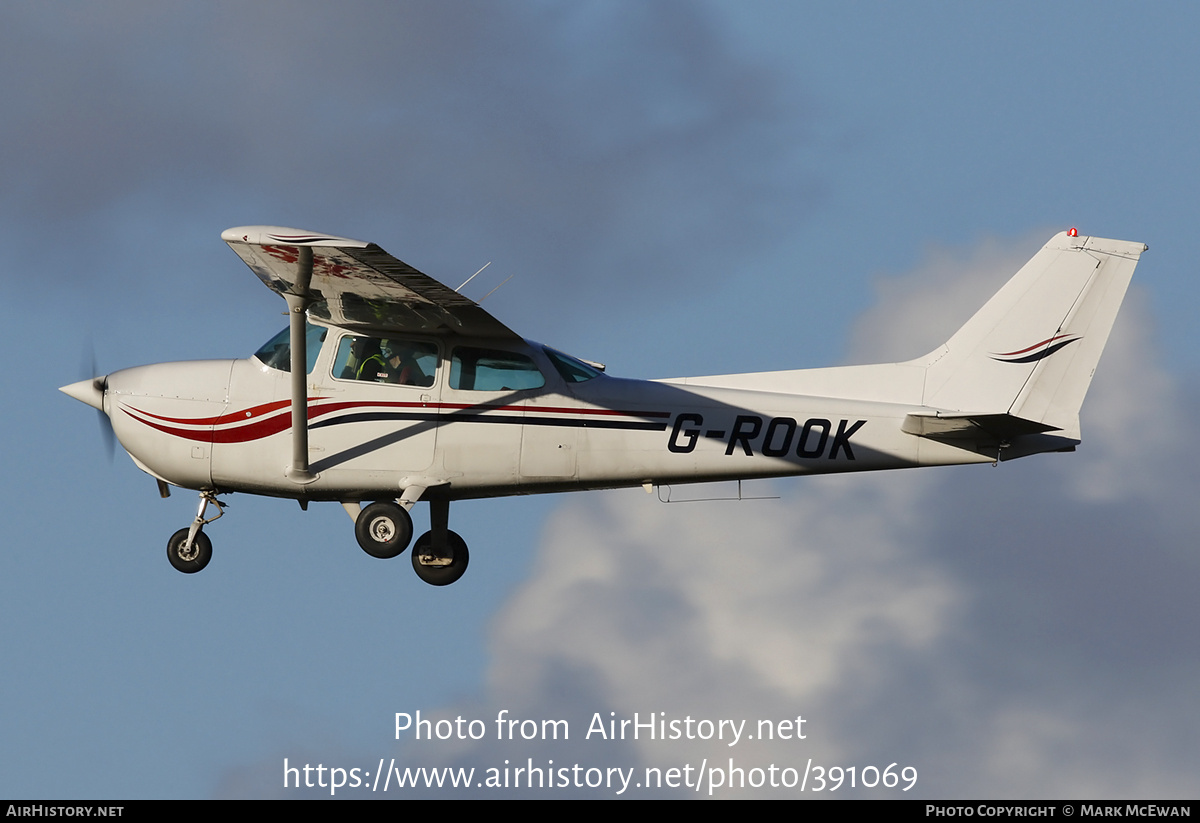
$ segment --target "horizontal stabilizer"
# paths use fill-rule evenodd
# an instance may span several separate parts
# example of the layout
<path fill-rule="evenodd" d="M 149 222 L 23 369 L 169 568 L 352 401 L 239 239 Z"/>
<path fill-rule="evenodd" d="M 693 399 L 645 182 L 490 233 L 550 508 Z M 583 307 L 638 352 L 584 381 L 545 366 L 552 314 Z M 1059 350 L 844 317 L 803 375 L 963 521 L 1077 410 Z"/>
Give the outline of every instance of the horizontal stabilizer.
<path fill-rule="evenodd" d="M 901 428 L 907 434 L 938 439 L 978 439 L 982 436 L 1000 442 L 1008 442 L 1023 435 L 1038 434 L 1059 429 L 1048 424 L 1029 420 L 1007 414 L 980 414 L 932 412 L 907 414 Z"/>

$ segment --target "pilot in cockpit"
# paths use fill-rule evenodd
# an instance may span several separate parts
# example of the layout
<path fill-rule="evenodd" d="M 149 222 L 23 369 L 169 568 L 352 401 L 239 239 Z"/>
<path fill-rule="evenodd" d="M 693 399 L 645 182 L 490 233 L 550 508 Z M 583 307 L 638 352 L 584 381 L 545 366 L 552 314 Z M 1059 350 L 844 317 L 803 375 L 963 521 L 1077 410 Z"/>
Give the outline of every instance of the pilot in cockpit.
<path fill-rule="evenodd" d="M 383 356 L 378 339 L 370 337 L 361 337 L 354 340 L 352 350 L 353 362 L 358 363 L 355 373 L 355 379 L 364 381 L 377 382 L 389 382 L 391 371 Z"/>

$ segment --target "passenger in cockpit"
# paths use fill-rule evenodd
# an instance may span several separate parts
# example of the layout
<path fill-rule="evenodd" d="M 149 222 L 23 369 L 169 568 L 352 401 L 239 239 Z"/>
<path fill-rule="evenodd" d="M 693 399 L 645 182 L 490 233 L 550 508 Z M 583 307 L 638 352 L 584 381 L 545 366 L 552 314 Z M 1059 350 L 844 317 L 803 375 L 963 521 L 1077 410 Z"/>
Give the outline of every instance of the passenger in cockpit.
<path fill-rule="evenodd" d="M 390 368 L 390 377 L 388 381 L 399 385 L 426 386 L 432 385 L 432 382 L 422 369 L 416 360 L 416 356 L 422 352 L 417 344 L 410 344 L 403 341 L 392 340 L 386 341 L 387 361 Z"/>

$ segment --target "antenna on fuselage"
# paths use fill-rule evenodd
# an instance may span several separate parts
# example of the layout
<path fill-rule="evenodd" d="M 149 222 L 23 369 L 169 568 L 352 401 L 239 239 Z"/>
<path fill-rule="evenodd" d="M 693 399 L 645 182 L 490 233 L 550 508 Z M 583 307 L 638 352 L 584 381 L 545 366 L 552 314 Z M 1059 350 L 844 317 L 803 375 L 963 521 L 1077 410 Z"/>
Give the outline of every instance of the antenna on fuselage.
<path fill-rule="evenodd" d="M 503 281 L 486 294 L 486 295 L 477 302 L 477 304 L 481 304 L 485 300 L 513 278 L 514 275 L 511 275 Z"/>
<path fill-rule="evenodd" d="M 480 273 L 489 266 L 491 265 L 491 260 L 473 274 L 457 288 L 455 290 L 456 292 L 461 293 L 461 290 L 468 284 Z"/>

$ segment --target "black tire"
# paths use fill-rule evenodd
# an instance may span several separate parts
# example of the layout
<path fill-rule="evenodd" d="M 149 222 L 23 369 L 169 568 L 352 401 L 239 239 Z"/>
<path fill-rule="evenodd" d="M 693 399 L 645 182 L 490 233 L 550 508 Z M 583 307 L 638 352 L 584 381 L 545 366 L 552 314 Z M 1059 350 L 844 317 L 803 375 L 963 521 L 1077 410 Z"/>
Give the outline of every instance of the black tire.
<path fill-rule="evenodd" d="M 188 555 L 184 557 L 182 550 L 190 529 L 184 527 L 172 535 L 168 542 L 167 551 L 168 560 L 175 569 L 186 574 L 196 573 L 204 569 L 212 558 L 212 545 L 210 539 L 201 531 L 197 531 Z"/>
<path fill-rule="evenodd" d="M 375 502 L 363 509 L 356 520 L 355 529 L 356 539 L 365 552 L 373 557 L 384 559 L 394 558 L 402 553 L 407 547 L 412 538 L 413 528 L 411 517 L 405 509 L 393 502 Z"/>
<path fill-rule="evenodd" d="M 425 565 L 422 561 L 422 557 L 428 550 L 431 544 L 431 532 L 426 532 L 417 539 L 412 551 L 412 562 L 415 573 L 426 583 L 436 586 L 444 586 L 456 582 L 465 572 L 469 562 L 469 553 L 464 540 L 453 531 L 447 531 L 447 549 L 453 560 L 449 565 Z"/>

